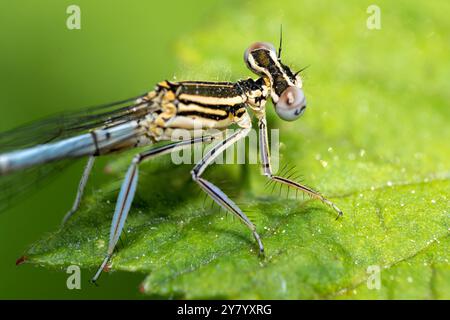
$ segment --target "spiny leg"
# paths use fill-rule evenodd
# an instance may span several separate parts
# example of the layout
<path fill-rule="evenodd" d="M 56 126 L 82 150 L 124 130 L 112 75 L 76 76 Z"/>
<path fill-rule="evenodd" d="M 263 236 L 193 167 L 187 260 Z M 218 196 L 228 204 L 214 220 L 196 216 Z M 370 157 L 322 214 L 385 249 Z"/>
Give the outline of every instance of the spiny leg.
<path fill-rule="evenodd" d="M 214 138 L 214 136 L 205 136 L 173 143 L 163 146 L 138 154 L 133 158 L 121 187 L 117 201 L 116 206 L 111 225 L 110 231 L 110 235 L 107 253 L 101 265 L 91 281 L 95 283 L 98 279 L 112 256 L 114 249 L 122 233 L 124 225 L 134 197 L 137 185 L 138 177 L 138 166 L 142 161 L 192 146 L 194 144 L 211 142 Z"/>
<path fill-rule="evenodd" d="M 332 202 L 323 196 L 318 192 L 306 186 L 290 180 L 279 176 L 270 176 L 269 178 L 275 181 L 297 189 L 311 196 L 311 197 L 319 200 L 326 204 L 335 210 L 338 214 L 339 215 L 335 218 L 337 219 L 343 215 L 343 212 Z"/>
<path fill-rule="evenodd" d="M 214 146 L 194 168 L 191 172 L 193 180 L 197 182 L 202 189 L 218 204 L 223 208 L 230 211 L 234 214 L 251 230 L 254 237 L 258 244 L 260 254 L 264 254 L 264 248 L 262 242 L 254 224 L 249 219 L 235 203 L 224 193 L 216 186 L 210 182 L 200 177 L 205 170 L 217 156 L 221 154 L 227 148 L 246 136 L 249 132 L 251 128 L 249 127 L 240 129 L 233 134 Z"/>
<path fill-rule="evenodd" d="M 338 214 L 337 219 L 343 215 L 343 212 L 332 202 L 323 196 L 318 192 L 306 186 L 299 183 L 293 181 L 288 178 L 284 178 L 280 176 L 273 175 L 270 162 L 270 156 L 268 144 L 267 126 L 265 116 L 259 119 L 259 132 L 260 154 L 264 175 L 273 181 L 292 187 L 305 193 L 309 195 L 313 198 L 317 199 L 321 201 L 335 210 Z"/>
<path fill-rule="evenodd" d="M 78 209 L 80 205 L 85 188 L 95 160 L 95 156 L 90 156 L 85 167 L 81 178 L 79 184 L 77 191 L 76 197 L 71 209 L 67 212 L 62 221 L 63 226 Z"/>

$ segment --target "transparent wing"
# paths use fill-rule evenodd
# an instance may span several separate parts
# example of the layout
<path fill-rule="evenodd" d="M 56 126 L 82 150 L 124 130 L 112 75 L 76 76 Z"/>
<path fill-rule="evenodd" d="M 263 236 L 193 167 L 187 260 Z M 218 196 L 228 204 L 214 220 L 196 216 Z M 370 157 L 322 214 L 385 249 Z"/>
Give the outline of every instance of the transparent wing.
<path fill-rule="evenodd" d="M 144 98 L 146 94 L 124 100 L 67 113 L 63 113 L 44 119 L 26 124 L 14 129 L 0 133 L 0 154 L 7 152 L 26 148 L 70 137 L 92 129 L 104 126 L 113 125 L 136 119 L 141 117 L 148 111 L 149 105 L 149 101 Z M 50 179 L 54 174 L 59 173 L 74 161 L 64 160 L 42 165 L 6 175 L 0 176 L 0 212 L 4 211 L 13 205 L 17 199 L 33 190 L 43 186 L 48 183 Z"/>
<path fill-rule="evenodd" d="M 0 214 L 18 202 L 17 200 L 33 191 L 43 187 L 50 183 L 52 178 L 73 163 L 75 162 L 72 161 L 66 160 L 49 164 L 45 164 L 37 167 L 30 168 L 4 176 L 0 176 Z M 77 183 L 75 180 L 74 187 Z"/>
<path fill-rule="evenodd" d="M 0 133 L 0 154 L 13 150 L 17 150 L 69 137 L 85 131 L 106 125 L 110 125 L 127 121 L 139 118 L 145 113 L 148 101 L 144 100 L 137 102 L 139 98 L 143 98 L 145 94 L 139 96 L 120 101 L 88 108 L 82 109 L 78 111 L 62 113 L 48 118 L 29 123 L 8 131 Z"/>

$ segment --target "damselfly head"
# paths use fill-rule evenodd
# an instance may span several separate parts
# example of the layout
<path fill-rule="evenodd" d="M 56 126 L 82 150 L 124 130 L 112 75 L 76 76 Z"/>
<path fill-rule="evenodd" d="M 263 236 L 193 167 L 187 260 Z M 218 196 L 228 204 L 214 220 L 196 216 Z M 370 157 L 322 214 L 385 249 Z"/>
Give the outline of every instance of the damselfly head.
<path fill-rule="evenodd" d="M 275 48 L 271 43 L 263 42 L 257 42 L 248 47 L 244 54 L 244 60 L 249 69 L 257 74 L 269 79 L 271 87 L 270 93 L 277 115 L 284 120 L 291 121 L 295 120 L 303 114 L 306 108 L 306 99 L 302 87 L 302 81 L 299 73 L 293 73 L 290 68 L 282 63 Z"/>

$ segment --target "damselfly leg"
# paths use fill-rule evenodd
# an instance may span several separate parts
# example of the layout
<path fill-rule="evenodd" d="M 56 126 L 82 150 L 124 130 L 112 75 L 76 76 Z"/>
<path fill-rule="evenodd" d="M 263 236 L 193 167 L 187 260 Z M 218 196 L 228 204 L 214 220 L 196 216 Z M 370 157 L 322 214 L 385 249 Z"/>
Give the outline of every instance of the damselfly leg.
<path fill-rule="evenodd" d="M 90 156 L 88 159 L 78 186 L 76 197 L 72 207 L 70 211 L 67 212 L 62 221 L 63 226 L 78 209 L 80 205 L 85 188 L 87 184 L 88 179 L 93 167 L 95 159 L 95 156 Z"/>
<path fill-rule="evenodd" d="M 226 149 L 241 139 L 245 138 L 251 130 L 251 126 L 246 128 L 243 128 L 237 131 L 232 135 L 222 141 L 211 149 L 199 163 L 195 166 L 191 172 L 193 180 L 197 182 L 204 191 L 219 205 L 226 210 L 230 211 L 238 217 L 251 231 L 258 244 L 260 254 L 264 254 L 264 248 L 262 242 L 254 224 L 249 219 L 235 203 L 215 185 L 201 177 L 202 174 L 215 158 L 219 155 Z"/>
<path fill-rule="evenodd" d="M 138 180 L 138 167 L 141 162 L 181 149 L 187 148 L 197 144 L 212 142 L 216 137 L 212 135 L 210 136 L 204 136 L 187 140 L 176 142 L 147 151 L 139 154 L 134 157 L 131 164 L 128 169 L 120 190 L 115 209 L 110 230 L 110 235 L 107 254 L 98 270 L 91 281 L 95 283 L 110 260 L 116 245 L 122 233 L 124 225 L 134 197 Z"/>
<path fill-rule="evenodd" d="M 334 209 L 338 214 L 337 219 L 343 215 L 343 212 L 332 202 L 323 196 L 318 192 L 306 186 L 299 183 L 280 176 L 273 175 L 271 166 L 269 149 L 268 144 L 268 139 L 266 119 L 264 115 L 259 120 L 259 132 L 260 152 L 260 156 L 263 169 L 264 175 L 275 182 L 284 184 L 307 194 L 313 198 L 317 199 Z"/>

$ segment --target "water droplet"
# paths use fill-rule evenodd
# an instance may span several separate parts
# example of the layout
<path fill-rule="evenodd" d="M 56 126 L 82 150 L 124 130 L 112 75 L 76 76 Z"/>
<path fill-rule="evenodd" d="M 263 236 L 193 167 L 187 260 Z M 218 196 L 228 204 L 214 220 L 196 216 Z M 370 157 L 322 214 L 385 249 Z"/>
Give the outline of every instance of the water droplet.
<path fill-rule="evenodd" d="M 331 152 L 329 153 L 333 152 L 333 148 L 331 147 L 330 146 L 327 150 L 329 151 L 327 152 Z"/>
<path fill-rule="evenodd" d="M 359 157 L 364 157 L 364 156 L 366 153 L 367 152 L 363 149 L 361 149 L 359 155 L 361 156 Z"/>
<path fill-rule="evenodd" d="M 388 181 L 387 184 L 387 186 L 392 187 L 393 184 L 392 181 Z"/>
<path fill-rule="evenodd" d="M 323 160 L 320 160 L 320 165 L 321 163 L 322 167 L 326 168 L 328 164 L 328 162 Z"/>

